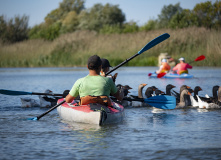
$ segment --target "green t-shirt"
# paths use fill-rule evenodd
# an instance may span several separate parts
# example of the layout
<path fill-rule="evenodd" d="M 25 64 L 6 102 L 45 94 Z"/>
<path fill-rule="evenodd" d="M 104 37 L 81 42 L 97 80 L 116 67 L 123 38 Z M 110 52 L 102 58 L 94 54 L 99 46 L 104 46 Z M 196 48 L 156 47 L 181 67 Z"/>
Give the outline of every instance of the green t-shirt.
<path fill-rule="evenodd" d="M 109 96 L 111 92 L 111 94 L 115 94 L 117 91 L 118 90 L 114 83 L 112 79 L 105 77 L 98 75 L 100 76 L 92 76 L 88 75 L 85 77 L 81 78 L 76 81 L 69 93 L 71 96 L 76 97 L 80 95 L 80 97 L 89 96 L 87 95 L 96 96 Z"/>

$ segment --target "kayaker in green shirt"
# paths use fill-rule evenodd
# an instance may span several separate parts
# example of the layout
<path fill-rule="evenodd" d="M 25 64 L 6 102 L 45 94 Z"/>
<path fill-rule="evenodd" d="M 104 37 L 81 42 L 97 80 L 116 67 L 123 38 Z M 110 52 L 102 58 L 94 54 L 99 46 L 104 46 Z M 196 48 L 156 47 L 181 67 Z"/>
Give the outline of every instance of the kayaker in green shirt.
<path fill-rule="evenodd" d="M 88 60 L 87 69 L 88 67 L 89 72 L 90 73 L 86 76 L 77 80 L 68 94 L 65 99 L 67 103 L 71 103 L 76 97 L 80 96 L 81 100 L 86 97 L 89 97 L 89 99 L 96 97 L 98 98 L 101 96 L 107 96 L 109 99 L 110 94 L 111 94 L 119 100 L 121 101 L 123 98 L 123 92 L 118 90 L 114 83 L 112 79 L 105 77 L 104 77 L 100 75 L 102 64 L 102 62 L 99 56 L 95 55 L 92 55 Z"/>

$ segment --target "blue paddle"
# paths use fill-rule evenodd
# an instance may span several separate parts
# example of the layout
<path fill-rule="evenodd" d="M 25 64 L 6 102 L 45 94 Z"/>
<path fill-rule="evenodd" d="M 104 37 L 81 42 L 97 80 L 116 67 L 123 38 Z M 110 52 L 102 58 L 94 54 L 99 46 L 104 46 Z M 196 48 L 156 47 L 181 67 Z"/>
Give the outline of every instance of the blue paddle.
<path fill-rule="evenodd" d="M 158 44 L 170 37 L 171 36 L 167 33 L 165 33 L 156 38 L 151 41 L 145 46 L 136 54 L 123 62 L 105 74 L 105 76 L 106 76 L 114 71 L 129 61 L 142 53 Z M 42 117 L 50 112 L 65 102 L 66 101 L 62 101 L 62 102 L 53 107 L 46 112 L 37 117 L 34 118 L 30 118 L 30 120 L 38 120 Z"/>
<path fill-rule="evenodd" d="M 159 95 L 161 96 L 155 96 L 148 98 L 142 99 L 144 98 L 131 99 L 133 98 L 126 98 L 125 96 L 124 100 L 133 101 L 138 101 L 146 103 L 154 107 L 161 109 L 174 109 L 176 106 L 176 98 L 173 96 L 163 95 Z"/>
<path fill-rule="evenodd" d="M 172 96 L 162 95 L 158 96 L 156 96 L 145 99 L 144 100 L 145 103 L 149 103 L 148 104 L 157 108 L 164 109 L 174 109 L 176 106 L 176 98 Z"/>
<path fill-rule="evenodd" d="M 63 96 L 63 94 L 55 94 L 51 93 L 53 94 L 48 93 L 44 93 L 30 92 L 20 91 L 16 91 L 10 90 L 0 89 L 0 94 L 10 95 L 14 96 L 23 95 L 43 95 L 58 96 Z"/>
<path fill-rule="evenodd" d="M 156 45 L 160 43 L 170 37 L 171 36 L 167 33 L 165 33 L 161 35 L 154 39 L 148 43 L 137 53 L 128 59 L 127 59 L 123 62 L 115 67 L 104 75 L 108 76 L 106 75 L 108 75 L 117 69 L 131 60 L 137 56 L 150 49 Z"/>

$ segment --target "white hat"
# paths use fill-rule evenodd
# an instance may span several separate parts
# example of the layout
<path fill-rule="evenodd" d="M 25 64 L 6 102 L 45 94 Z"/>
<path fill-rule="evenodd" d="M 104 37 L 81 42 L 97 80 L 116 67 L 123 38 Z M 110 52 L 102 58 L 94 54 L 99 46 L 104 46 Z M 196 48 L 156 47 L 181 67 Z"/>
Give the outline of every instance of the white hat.
<path fill-rule="evenodd" d="M 162 59 L 161 63 L 162 62 L 167 62 L 167 59 Z"/>
<path fill-rule="evenodd" d="M 180 59 L 178 60 L 185 61 L 185 58 L 181 57 L 182 58 L 178 58 Z"/>

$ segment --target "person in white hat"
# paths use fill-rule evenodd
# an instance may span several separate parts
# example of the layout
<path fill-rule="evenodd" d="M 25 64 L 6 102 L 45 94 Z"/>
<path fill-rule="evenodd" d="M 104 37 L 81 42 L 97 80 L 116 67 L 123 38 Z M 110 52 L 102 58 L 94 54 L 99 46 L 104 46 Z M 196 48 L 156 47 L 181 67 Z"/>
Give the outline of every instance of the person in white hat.
<path fill-rule="evenodd" d="M 172 70 L 177 72 L 179 75 L 184 73 L 188 73 L 188 69 L 192 69 L 192 66 L 187 63 L 185 63 L 185 58 L 181 57 L 182 58 L 179 58 L 180 63 L 177 64 Z"/>
<path fill-rule="evenodd" d="M 161 65 L 159 69 L 159 70 L 156 71 L 157 74 L 167 72 L 165 73 L 169 72 L 171 67 L 170 66 L 167 62 L 167 59 L 162 59 L 161 61 Z"/>

